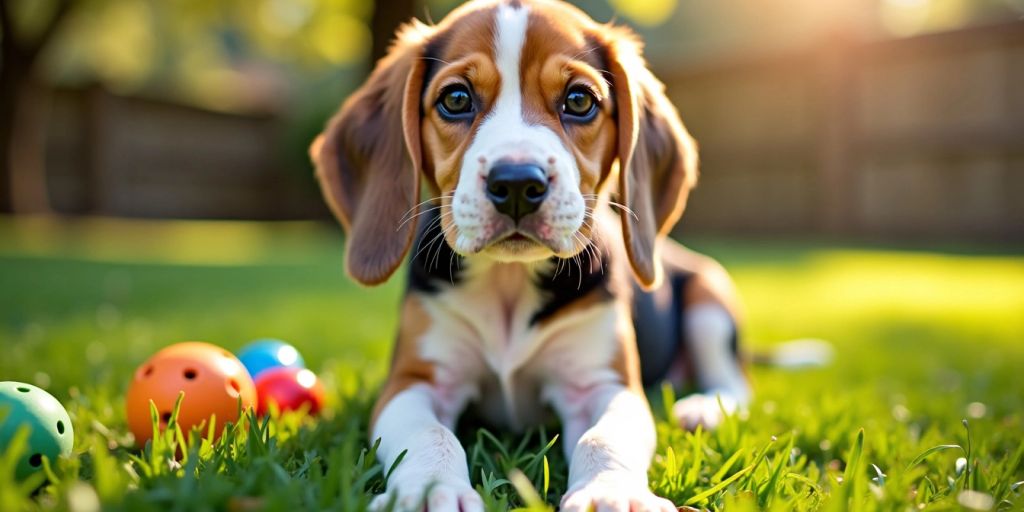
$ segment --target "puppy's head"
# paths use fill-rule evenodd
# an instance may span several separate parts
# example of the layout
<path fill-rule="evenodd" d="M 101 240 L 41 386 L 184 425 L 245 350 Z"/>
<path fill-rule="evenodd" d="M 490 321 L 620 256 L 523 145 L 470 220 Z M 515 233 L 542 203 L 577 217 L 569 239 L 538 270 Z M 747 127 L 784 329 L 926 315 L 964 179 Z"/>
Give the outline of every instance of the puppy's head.
<path fill-rule="evenodd" d="M 501 261 L 528 261 L 573 256 L 585 248 L 592 234 L 593 210 L 601 193 L 613 182 L 619 206 L 626 251 L 639 283 L 651 287 L 661 278 L 656 244 L 678 220 L 696 176 L 696 150 L 660 84 L 646 68 L 638 41 L 628 29 L 598 24 L 572 6 L 548 0 L 472 2 L 455 10 L 436 27 L 413 22 L 399 31 L 395 44 L 361 88 L 348 99 L 310 149 L 327 202 L 348 232 L 347 270 L 358 282 L 377 285 L 397 269 L 412 243 L 422 178 L 441 213 L 438 218 L 446 242 L 460 255 L 480 255 Z"/>

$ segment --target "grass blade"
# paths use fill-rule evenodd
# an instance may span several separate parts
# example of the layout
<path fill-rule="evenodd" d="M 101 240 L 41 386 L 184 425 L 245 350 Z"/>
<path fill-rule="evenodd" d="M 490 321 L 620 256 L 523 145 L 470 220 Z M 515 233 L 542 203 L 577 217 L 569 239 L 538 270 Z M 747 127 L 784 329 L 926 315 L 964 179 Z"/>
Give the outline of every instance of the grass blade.
<path fill-rule="evenodd" d="M 688 506 L 702 502 L 711 496 L 726 488 L 732 483 L 753 470 L 759 463 L 755 462 L 744 468 L 718 484 L 688 499 L 684 504 Z"/>
<path fill-rule="evenodd" d="M 720 482 L 739 458 L 747 451 L 741 448 L 742 449 L 738 450 L 723 463 L 716 473 L 712 475 L 710 482 L 713 484 Z"/>
<path fill-rule="evenodd" d="M 931 455 L 938 452 L 951 449 L 960 449 L 962 452 L 967 453 L 960 445 L 954 444 L 946 444 L 944 445 L 938 445 L 930 448 L 918 456 L 907 466 L 905 470 L 909 470 L 918 465 Z"/>

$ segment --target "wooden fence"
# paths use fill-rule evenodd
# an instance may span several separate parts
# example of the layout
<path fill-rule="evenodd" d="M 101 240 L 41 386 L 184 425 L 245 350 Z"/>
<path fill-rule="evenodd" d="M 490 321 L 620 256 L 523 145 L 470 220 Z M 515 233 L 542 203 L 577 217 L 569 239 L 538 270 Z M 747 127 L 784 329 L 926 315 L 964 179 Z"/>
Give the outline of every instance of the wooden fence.
<path fill-rule="evenodd" d="M 656 67 L 688 127 L 701 144 L 702 176 L 681 229 L 701 231 L 816 233 L 873 237 L 974 238 L 1024 240 L 1024 21 L 898 40 L 861 42 L 838 36 L 800 54 L 684 67 L 663 61 Z"/>
<path fill-rule="evenodd" d="M 60 90 L 53 93 L 47 145 L 47 179 L 52 204 L 59 212 L 151 217 L 284 219 L 327 215 L 313 182 L 310 168 L 288 169 L 282 154 L 282 121 L 275 116 L 224 114 L 161 101 L 112 95 L 100 89 Z"/>
<path fill-rule="evenodd" d="M 701 147 L 702 177 L 681 228 L 691 232 L 808 233 L 875 238 L 913 237 L 1024 240 L 1024 21 L 898 40 L 865 43 L 838 36 L 802 53 L 696 66 L 661 61 L 654 65 Z M 327 217 L 308 168 L 288 170 L 280 153 L 281 121 L 273 117 L 225 115 L 156 101 L 119 97 L 95 90 L 57 93 L 53 102 L 47 152 L 50 197 L 59 211 L 138 216 L 262 218 Z"/>

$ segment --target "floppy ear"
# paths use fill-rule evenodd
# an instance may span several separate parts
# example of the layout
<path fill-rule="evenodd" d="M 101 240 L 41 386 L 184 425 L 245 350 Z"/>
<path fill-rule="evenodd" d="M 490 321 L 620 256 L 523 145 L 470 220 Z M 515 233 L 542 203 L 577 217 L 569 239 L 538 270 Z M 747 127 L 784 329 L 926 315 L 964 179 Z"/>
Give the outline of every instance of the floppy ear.
<path fill-rule="evenodd" d="M 628 209 L 619 209 L 626 249 L 635 277 L 646 290 L 656 287 L 660 282 L 662 270 L 658 252 L 661 239 L 671 230 L 682 214 L 689 191 L 695 185 L 697 174 L 697 157 L 696 144 L 685 129 L 676 110 L 665 94 L 663 84 L 648 70 L 642 57 L 640 43 L 629 30 L 617 27 L 606 27 L 608 66 L 612 76 L 618 123 L 619 199 Z"/>
<path fill-rule="evenodd" d="M 365 84 L 349 97 L 309 148 L 323 195 L 334 214 L 347 232 L 346 253 L 346 271 L 355 280 L 365 285 L 375 285 L 386 281 L 401 264 L 412 242 L 415 232 L 415 222 L 402 223 L 403 217 L 418 203 L 421 162 L 420 124 L 421 118 L 420 99 L 425 71 L 424 50 L 428 27 L 415 21 L 402 28 L 388 55 L 381 59 Z"/>

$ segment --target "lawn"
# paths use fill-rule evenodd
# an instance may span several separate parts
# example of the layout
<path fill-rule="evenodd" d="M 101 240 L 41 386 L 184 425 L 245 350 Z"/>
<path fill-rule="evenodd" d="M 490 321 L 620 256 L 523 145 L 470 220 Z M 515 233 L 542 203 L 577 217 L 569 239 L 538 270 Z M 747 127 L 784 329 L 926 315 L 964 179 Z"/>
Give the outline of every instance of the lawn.
<path fill-rule="evenodd" d="M 46 487 L 33 492 L 43 476 L 16 485 L 7 460 L 0 456 L 0 510 L 258 510 L 361 509 L 382 486 L 386 469 L 376 464 L 366 430 L 368 410 L 386 371 L 401 283 L 367 291 L 343 277 L 341 235 L 331 226 L 307 223 L 174 222 L 93 220 L 69 222 L 0 219 L 0 379 L 33 383 L 51 391 L 68 407 L 76 432 L 74 457 L 53 462 Z M 751 369 L 758 396 L 750 410 L 713 433 L 686 433 L 666 422 L 662 396 L 651 397 L 659 424 L 659 448 L 650 472 L 651 488 L 679 504 L 702 508 L 801 510 L 1024 509 L 1024 257 L 1019 250 L 978 247 L 891 247 L 806 241 L 694 238 L 689 245 L 719 258 L 734 275 L 748 311 L 747 346 L 762 353 L 781 340 L 806 337 L 827 338 L 837 350 L 833 364 L 816 370 Z M 134 450 L 124 422 L 123 395 L 133 369 L 161 346 L 183 340 L 205 340 L 233 349 L 264 335 L 293 342 L 328 385 L 330 406 L 324 417 L 316 422 L 293 415 L 240 425 L 215 444 L 196 436 L 184 449 L 172 433 L 141 452 Z M 493 510 L 557 503 L 565 484 L 565 463 L 553 428 L 516 436 L 464 425 L 460 434 L 468 448 L 473 479 Z"/>

